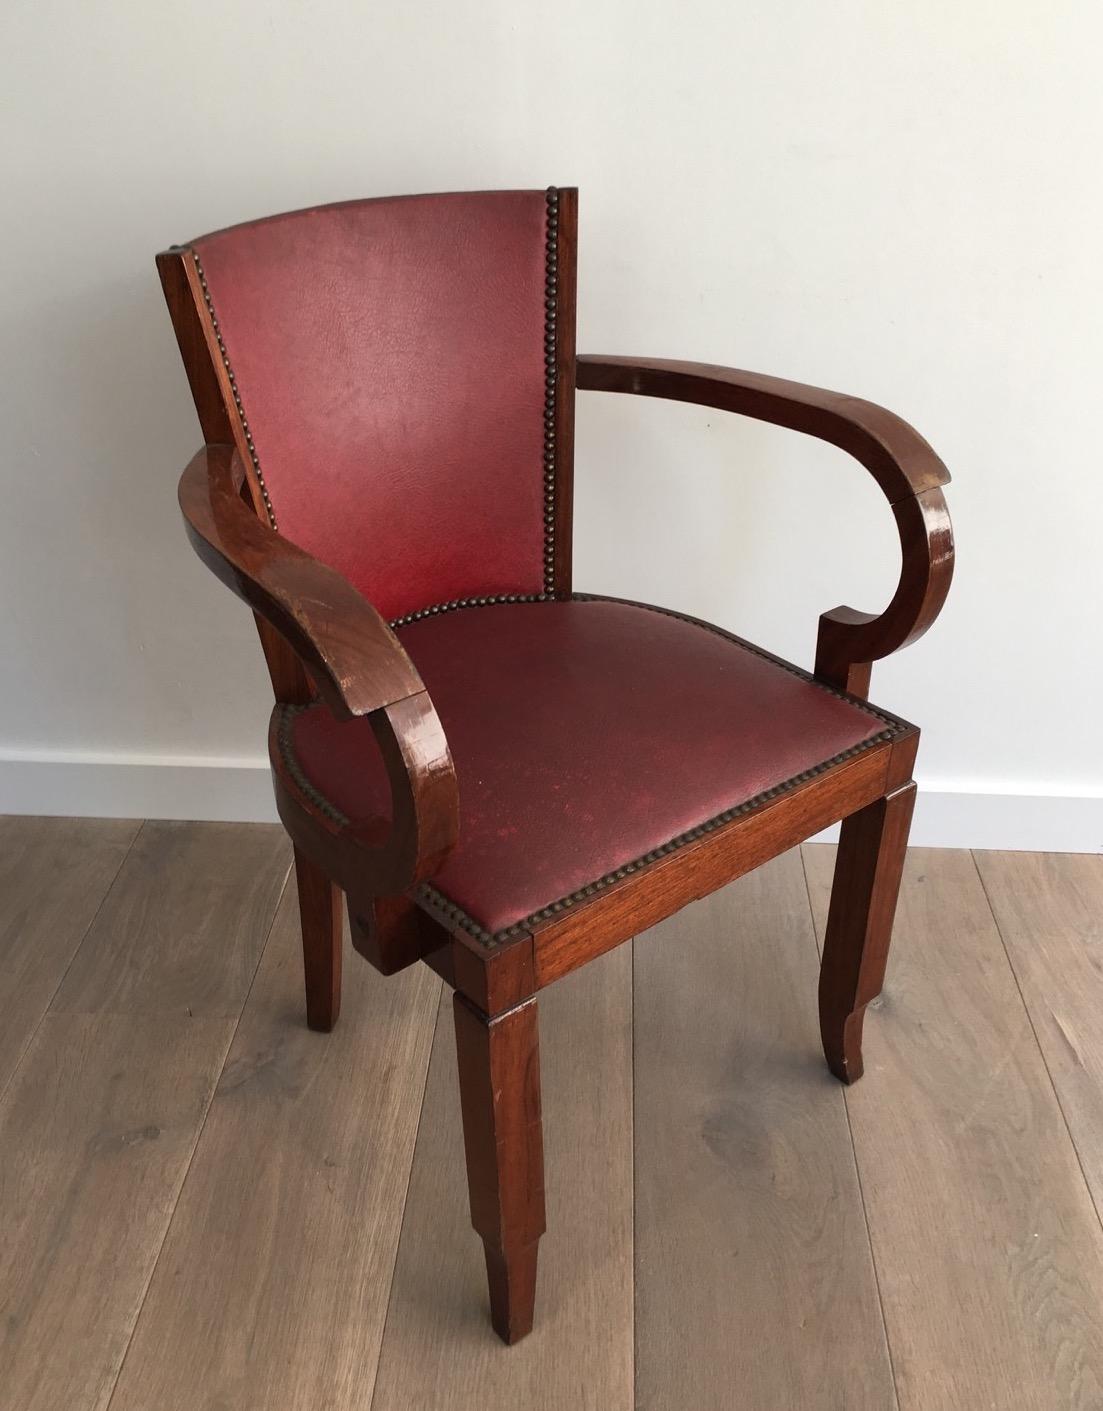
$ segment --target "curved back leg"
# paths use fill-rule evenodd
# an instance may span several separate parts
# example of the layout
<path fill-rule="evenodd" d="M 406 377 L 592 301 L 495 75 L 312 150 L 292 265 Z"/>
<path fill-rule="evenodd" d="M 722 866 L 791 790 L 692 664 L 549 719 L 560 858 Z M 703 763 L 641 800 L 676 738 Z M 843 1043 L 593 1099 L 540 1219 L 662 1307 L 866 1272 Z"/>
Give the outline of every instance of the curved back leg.
<path fill-rule="evenodd" d="M 863 1075 L 862 1032 L 865 1006 L 881 992 L 885 972 L 916 790 L 914 781 L 903 786 L 843 820 L 825 934 L 819 986 L 820 1026 L 825 1055 L 831 1071 L 842 1081 L 850 1085 Z"/>

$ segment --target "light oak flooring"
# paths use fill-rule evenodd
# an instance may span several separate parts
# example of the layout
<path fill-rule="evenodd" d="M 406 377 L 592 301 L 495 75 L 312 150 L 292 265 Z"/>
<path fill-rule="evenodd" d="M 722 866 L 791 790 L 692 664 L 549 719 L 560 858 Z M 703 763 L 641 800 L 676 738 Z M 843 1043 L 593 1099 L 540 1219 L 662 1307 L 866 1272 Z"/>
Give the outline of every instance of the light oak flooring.
<path fill-rule="evenodd" d="M 510 1351 L 489 1330 L 481 1250 L 467 1217 L 450 1004 L 438 978 L 422 966 L 386 981 L 349 952 L 341 1024 L 329 1037 L 306 1030 L 289 844 L 275 827 L 0 818 L 0 1408 L 4 1411 L 488 1411 L 593 1408 L 597 1411 L 1062 1411 L 1103 1405 L 1103 857 L 914 850 L 908 862 L 886 992 L 866 1017 L 866 1078 L 847 1092 L 828 1075 L 819 1053 L 815 1009 L 817 946 L 826 910 L 833 850 L 819 846 L 792 852 L 554 986 L 540 998 L 548 1201 L 535 1334 Z"/>

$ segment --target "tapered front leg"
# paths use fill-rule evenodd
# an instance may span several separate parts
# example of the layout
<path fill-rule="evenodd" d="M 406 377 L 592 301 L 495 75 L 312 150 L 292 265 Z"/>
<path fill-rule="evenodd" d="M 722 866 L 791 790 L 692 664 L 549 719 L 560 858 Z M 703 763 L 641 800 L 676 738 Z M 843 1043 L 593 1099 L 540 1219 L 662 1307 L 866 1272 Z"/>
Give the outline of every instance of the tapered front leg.
<path fill-rule="evenodd" d="M 849 1084 L 862 1077 L 862 1033 L 865 1007 L 882 989 L 916 791 L 913 781 L 843 820 L 824 940 L 819 989 L 821 1035 L 828 1065 L 837 1078 Z"/>
<path fill-rule="evenodd" d="M 303 947 L 308 1026 L 313 1030 L 328 1031 L 334 1027 L 340 1011 L 342 960 L 342 893 L 340 888 L 296 847 L 294 853 Z"/>
<path fill-rule="evenodd" d="M 532 999 L 496 1018 L 489 1018 L 457 992 L 454 1001 L 461 1103 L 472 1222 L 484 1242 L 493 1326 L 505 1343 L 514 1343 L 531 1331 L 533 1323 L 538 1241 L 545 1229 L 545 1217 L 537 1007 Z"/>

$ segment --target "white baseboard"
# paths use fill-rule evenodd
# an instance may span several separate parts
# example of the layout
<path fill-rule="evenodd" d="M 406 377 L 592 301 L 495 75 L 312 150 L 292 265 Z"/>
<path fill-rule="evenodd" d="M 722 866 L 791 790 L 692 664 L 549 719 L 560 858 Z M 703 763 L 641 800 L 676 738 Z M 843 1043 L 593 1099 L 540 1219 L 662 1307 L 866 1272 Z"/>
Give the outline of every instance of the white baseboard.
<path fill-rule="evenodd" d="M 1103 794 L 1049 794 L 973 787 L 969 790 L 920 783 L 909 843 L 916 846 L 1062 852 L 1103 853 Z M 815 841 L 835 841 L 837 827 L 819 835 Z"/>
<path fill-rule="evenodd" d="M 226 758 L 140 755 L 66 755 L 41 753 L 0 753 L 0 814 L 31 814 L 55 816 L 176 819 L 255 822 L 278 822 L 267 757 Z"/>
<path fill-rule="evenodd" d="M 178 756 L 36 753 L 0 751 L 0 813 L 19 814 L 270 822 L 277 818 L 266 758 L 262 757 L 211 758 Z M 1103 789 L 1072 793 L 1000 786 L 976 780 L 965 783 L 922 779 L 911 840 L 920 846 L 1103 853 Z"/>

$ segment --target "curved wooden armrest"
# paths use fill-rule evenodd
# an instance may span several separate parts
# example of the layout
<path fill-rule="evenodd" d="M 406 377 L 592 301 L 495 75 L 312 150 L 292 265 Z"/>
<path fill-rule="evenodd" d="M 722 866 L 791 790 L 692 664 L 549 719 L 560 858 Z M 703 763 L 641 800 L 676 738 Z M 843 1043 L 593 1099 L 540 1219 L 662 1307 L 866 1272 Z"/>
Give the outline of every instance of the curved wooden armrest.
<path fill-rule="evenodd" d="M 781 379 L 704 363 L 585 354 L 577 359 L 577 386 L 582 389 L 629 393 L 695 403 L 737 413 L 808 434 L 846 450 L 868 469 L 888 499 L 896 520 L 902 548 L 901 578 L 889 606 L 877 616 L 841 606 L 820 616 L 815 668 L 817 677 L 862 696 L 868 691 L 870 664 L 921 636 L 940 612 L 952 578 L 954 539 L 941 487 L 951 479 L 945 466 L 925 440 L 901 418 L 871 402 Z"/>
<path fill-rule="evenodd" d="M 179 486 L 179 499 L 192 547 L 220 581 L 275 627 L 308 668 L 323 699 L 338 718 L 364 715 L 425 690 L 422 681 L 405 651 L 375 608 L 341 576 L 265 525 L 241 497 L 244 471 L 236 451 L 228 446 L 208 445 L 198 452 L 184 470 Z"/>
<path fill-rule="evenodd" d="M 436 871 L 458 836 L 458 799 L 454 769 L 443 728 L 414 664 L 380 614 L 348 581 L 264 524 L 241 497 L 245 474 L 236 450 L 226 445 L 207 445 L 193 457 L 180 478 L 179 499 L 190 542 L 200 558 L 222 582 L 278 631 L 308 670 L 323 700 L 338 719 L 368 715 L 386 766 L 392 793 L 392 826 L 388 838 L 380 844 L 376 829 L 369 829 L 372 883 L 384 892 L 398 892 Z"/>

